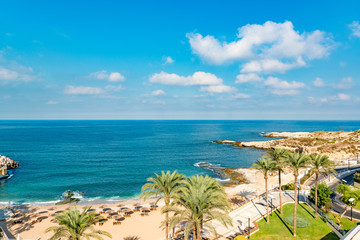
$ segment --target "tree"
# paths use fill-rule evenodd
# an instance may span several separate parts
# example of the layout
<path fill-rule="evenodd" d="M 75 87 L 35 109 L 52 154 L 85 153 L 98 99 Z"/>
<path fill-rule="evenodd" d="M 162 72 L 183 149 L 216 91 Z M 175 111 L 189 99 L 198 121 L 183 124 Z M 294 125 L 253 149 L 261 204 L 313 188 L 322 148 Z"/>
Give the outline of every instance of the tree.
<path fill-rule="evenodd" d="M 282 191 L 281 174 L 286 164 L 285 163 L 286 158 L 289 153 L 287 150 L 283 149 L 273 148 L 275 149 L 272 149 L 267 152 L 267 156 L 271 158 L 272 160 L 276 162 L 276 166 L 275 167 L 278 172 L 279 184 L 279 190 L 280 208 L 280 212 L 281 216 L 283 214 L 282 203 Z"/>
<path fill-rule="evenodd" d="M 350 191 L 350 186 L 346 184 L 340 183 L 342 184 L 338 184 L 336 187 L 336 191 L 344 195 L 345 193 Z"/>
<path fill-rule="evenodd" d="M 48 232 L 55 231 L 54 235 L 49 239 L 52 240 L 58 239 L 64 237 L 70 240 L 91 239 L 104 240 L 100 235 L 104 235 L 111 238 L 113 237 L 108 232 L 99 230 L 95 230 L 94 225 L 99 222 L 103 222 L 108 221 L 101 216 L 97 216 L 95 213 L 91 212 L 87 213 L 90 207 L 86 207 L 80 214 L 80 211 L 74 207 L 72 210 L 64 211 L 60 214 L 55 217 L 59 224 L 59 226 L 50 227 L 45 230 L 46 234 Z"/>
<path fill-rule="evenodd" d="M 321 173 L 326 174 L 330 174 L 331 172 L 335 172 L 334 167 L 335 166 L 334 162 L 329 159 L 327 155 L 315 154 L 311 154 L 310 157 L 310 172 L 314 174 L 315 174 L 315 198 L 314 196 L 315 202 L 315 212 L 314 217 L 316 220 L 317 216 L 317 212 L 318 202 L 317 204 L 318 198 L 317 196 L 318 192 L 318 184 L 319 176 Z M 325 203 L 320 205 L 322 206 L 326 204 Z"/>
<path fill-rule="evenodd" d="M 181 187 L 179 193 L 175 196 L 171 205 L 163 209 L 163 212 L 173 212 L 174 214 L 169 220 L 169 225 L 173 227 L 182 222 L 186 221 L 185 235 L 184 239 L 188 239 L 190 232 L 193 232 L 193 240 L 201 240 L 204 227 L 205 226 L 211 230 L 216 235 L 215 227 L 213 228 L 210 221 L 215 219 L 225 226 L 232 225 L 232 221 L 228 214 L 228 212 L 231 208 L 225 192 L 223 186 L 214 179 L 208 176 L 201 176 L 198 175 L 188 178 L 183 187 Z"/>
<path fill-rule="evenodd" d="M 311 188 L 310 195 L 314 200 L 316 205 L 320 207 L 322 207 L 326 205 L 328 201 L 329 197 L 332 193 L 331 188 L 324 184 L 318 184 L 317 188 L 316 186 Z M 317 194 L 316 192 L 317 190 Z"/>
<path fill-rule="evenodd" d="M 267 223 L 269 223 L 269 213 L 268 194 L 268 174 L 276 170 L 276 162 L 270 159 L 262 158 L 254 162 L 253 166 L 251 168 L 255 169 L 262 173 L 264 175 L 265 185 L 266 198 L 267 216 Z"/>
<path fill-rule="evenodd" d="M 158 198 L 156 202 L 164 198 L 165 207 L 169 206 L 170 202 L 178 193 L 180 188 L 183 184 L 185 179 L 184 175 L 179 173 L 176 171 L 172 172 L 168 171 L 166 173 L 162 170 L 161 175 L 155 174 L 155 176 L 147 179 L 148 183 L 144 184 L 142 188 L 142 193 L 140 197 L 146 199 L 154 196 Z M 169 217 L 167 211 L 165 214 L 165 239 L 168 239 L 169 231 L 168 221 Z"/>
<path fill-rule="evenodd" d="M 299 170 L 308 166 L 309 156 L 304 154 L 298 153 L 289 153 L 286 161 L 288 166 L 291 168 L 294 176 L 294 186 L 297 186 L 298 178 L 299 174 Z M 294 214 L 294 230 L 293 234 L 295 238 L 296 236 L 296 226 L 297 206 L 297 187 L 295 187 L 295 195 Z"/>

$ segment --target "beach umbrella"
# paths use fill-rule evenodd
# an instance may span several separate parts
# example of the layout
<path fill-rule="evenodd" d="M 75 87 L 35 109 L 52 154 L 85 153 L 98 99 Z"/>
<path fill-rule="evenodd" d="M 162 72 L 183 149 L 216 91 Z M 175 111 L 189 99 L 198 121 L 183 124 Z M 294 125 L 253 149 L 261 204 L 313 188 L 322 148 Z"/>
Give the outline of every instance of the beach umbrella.
<path fill-rule="evenodd" d="M 148 208 L 144 208 L 143 207 L 142 212 L 150 212 L 150 209 Z"/>
<path fill-rule="evenodd" d="M 21 240 L 20 235 L 19 233 L 16 240 Z"/>
<path fill-rule="evenodd" d="M 118 221 L 122 221 L 126 219 L 123 217 L 119 217 L 114 220 Z"/>

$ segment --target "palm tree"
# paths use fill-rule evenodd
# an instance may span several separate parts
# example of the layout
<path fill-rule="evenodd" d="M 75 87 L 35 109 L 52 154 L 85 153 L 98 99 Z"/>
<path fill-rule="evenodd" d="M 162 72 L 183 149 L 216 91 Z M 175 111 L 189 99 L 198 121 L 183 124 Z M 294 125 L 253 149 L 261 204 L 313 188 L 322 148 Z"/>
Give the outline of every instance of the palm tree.
<path fill-rule="evenodd" d="M 299 170 L 303 168 L 306 168 L 308 165 L 309 156 L 304 154 L 298 153 L 289 153 L 286 161 L 288 166 L 292 169 L 294 176 L 295 197 L 294 212 L 294 230 L 293 234 L 295 238 L 296 236 L 296 225 L 297 207 L 297 183 L 299 174 Z"/>
<path fill-rule="evenodd" d="M 317 198 L 317 194 L 319 174 L 322 173 L 328 174 L 332 172 L 335 172 L 334 167 L 335 165 L 333 161 L 331 161 L 327 155 L 315 154 L 311 154 L 310 157 L 310 165 L 311 169 L 310 170 L 312 174 L 315 174 L 315 214 L 314 216 L 316 220 L 317 216 L 317 203 L 318 199 Z"/>
<path fill-rule="evenodd" d="M 148 183 L 144 184 L 142 188 L 142 193 L 140 196 L 140 198 L 144 197 L 144 201 L 145 200 L 150 197 L 154 196 L 158 198 L 156 202 L 157 202 L 161 199 L 164 199 L 165 207 L 169 205 L 172 198 L 176 196 L 180 187 L 182 186 L 185 179 L 185 175 L 181 174 L 176 171 L 172 172 L 168 171 L 166 173 L 162 170 L 161 175 L 155 174 L 155 176 L 147 179 Z M 169 217 L 167 211 L 165 214 L 165 239 L 168 239 L 169 231 L 168 221 Z"/>
<path fill-rule="evenodd" d="M 268 174 L 274 171 L 276 166 L 276 162 L 270 159 L 266 158 L 263 158 L 256 160 L 251 168 L 254 169 L 258 170 L 260 172 L 264 175 L 265 185 L 266 198 L 267 216 L 267 223 L 269 223 L 269 213 L 268 194 Z"/>
<path fill-rule="evenodd" d="M 50 227 L 45 230 L 46 234 L 48 232 L 55 231 L 54 235 L 49 239 L 52 240 L 58 239 L 64 237 L 69 240 L 73 240 L 88 239 L 93 238 L 99 240 L 104 240 L 100 235 L 104 235 L 111 238 L 113 237 L 108 232 L 99 230 L 95 230 L 94 225 L 99 222 L 103 222 L 108 221 L 101 216 L 97 216 L 92 212 L 87 213 L 90 207 L 86 207 L 81 213 L 75 206 L 74 209 L 63 212 L 55 217 L 59 224 L 59 226 Z"/>
<path fill-rule="evenodd" d="M 140 237 L 136 236 L 128 236 L 124 238 L 122 239 L 124 240 L 140 240 Z"/>
<path fill-rule="evenodd" d="M 174 214 L 169 220 L 170 227 L 174 227 L 180 223 L 186 222 L 185 233 L 185 239 L 188 239 L 189 233 L 193 231 L 193 240 L 201 240 L 203 232 L 205 226 L 211 230 L 216 236 L 216 232 L 210 221 L 215 219 L 225 226 L 232 225 L 232 221 L 227 212 L 231 209 L 229 201 L 227 199 L 226 194 L 222 185 L 214 179 L 208 176 L 201 176 L 197 175 L 191 177 L 185 182 L 178 195 L 174 199 L 171 205 L 163 209 L 163 212 L 173 212 Z"/>
<path fill-rule="evenodd" d="M 272 149 L 267 152 L 267 156 L 271 158 L 272 160 L 276 162 L 276 170 L 278 171 L 279 185 L 279 190 L 280 208 L 280 212 L 281 216 L 283 214 L 282 203 L 282 192 L 281 173 L 282 173 L 285 166 L 285 161 L 288 154 L 288 151 L 284 149 L 281 149 L 275 148 L 273 149 Z"/>

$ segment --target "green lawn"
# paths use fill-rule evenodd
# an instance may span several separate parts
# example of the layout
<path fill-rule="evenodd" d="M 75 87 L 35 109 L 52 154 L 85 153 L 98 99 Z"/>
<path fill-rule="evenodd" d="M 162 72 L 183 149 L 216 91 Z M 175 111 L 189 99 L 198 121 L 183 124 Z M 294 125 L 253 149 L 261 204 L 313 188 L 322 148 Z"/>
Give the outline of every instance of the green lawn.
<path fill-rule="evenodd" d="M 341 224 L 343 229 L 347 231 L 360 224 L 360 222 L 356 221 L 350 221 L 350 219 L 343 217 L 345 218 L 340 218 Z M 336 223 L 338 224 L 338 222 L 335 218 L 335 214 L 333 213 L 328 213 L 327 215 Z"/>
<path fill-rule="evenodd" d="M 295 239 L 292 235 L 293 227 L 290 225 L 286 224 L 282 218 L 288 216 L 293 216 L 294 204 L 286 204 L 282 207 L 284 212 L 281 218 L 279 210 L 276 210 L 270 218 L 270 222 L 271 223 L 267 224 L 265 219 L 260 220 L 258 223 L 260 230 L 252 235 L 251 235 L 250 239 L 258 240 L 275 239 L 279 239 L 284 240 L 288 239 L 325 240 L 335 240 L 339 239 L 335 233 L 328 227 L 326 223 L 319 218 L 316 221 L 313 217 L 313 211 L 308 205 L 304 204 L 299 204 L 297 210 L 297 216 L 301 217 L 309 221 L 310 226 L 306 228 L 297 228 L 297 236 Z"/>

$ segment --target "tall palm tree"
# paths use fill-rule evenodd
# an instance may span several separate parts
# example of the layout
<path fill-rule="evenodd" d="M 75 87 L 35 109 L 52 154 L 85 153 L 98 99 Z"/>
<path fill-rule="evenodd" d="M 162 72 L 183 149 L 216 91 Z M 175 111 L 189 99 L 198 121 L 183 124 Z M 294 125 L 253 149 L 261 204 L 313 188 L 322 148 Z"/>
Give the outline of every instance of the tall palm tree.
<path fill-rule="evenodd" d="M 315 154 L 311 154 L 310 157 L 310 170 L 312 174 L 315 174 L 315 212 L 314 216 L 316 220 L 317 216 L 317 201 L 318 201 L 317 197 L 318 191 L 317 193 L 318 186 L 318 182 L 320 173 L 328 174 L 332 172 L 334 173 L 335 172 L 334 167 L 335 165 L 333 161 L 331 161 L 327 155 Z"/>
<path fill-rule="evenodd" d="M 280 212 L 281 216 L 283 214 L 282 201 L 282 192 L 281 173 L 282 173 L 285 166 L 285 161 L 287 157 L 288 153 L 288 151 L 284 149 L 273 148 L 275 149 L 272 149 L 267 152 L 267 156 L 271 158 L 272 160 L 276 162 L 276 170 L 278 171 L 279 189 L 280 208 Z"/>
<path fill-rule="evenodd" d="M 294 175 L 295 198 L 294 211 L 294 230 L 293 234 L 296 238 L 296 227 L 297 207 L 297 185 L 299 173 L 299 170 L 308 166 L 309 156 L 301 153 L 289 153 L 286 161 L 288 166 L 291 168 Z"/>
<path fill-rule="evenodd" d="M 179 173 L 176 171 L 172 172 L 168 171 L 166 173 L 162 170 L 161 175 L 155 174 L 155 176 L 147 179 L 148 183 L 144 184 L 142 188 L 142 193 L 140 196 L 140 198 L 144 197 L 144 201 L 145 200 L 150 197 L 154 197 L 154 196 L 158 198 L 156 202 L 164 198 L 165 207 L 169 205 L 172 198 L 174 198 L 178 193 L 179 188 L 183 185 L 185 179 L 184 175 Z M 165 214 L 165 239 L 168 239 L 169 231 L 168 218 L 169 220 L 168 211 Z"/>
<path fill-rule="evenodd" d="M 70 240 L 90 239 L 93 238 L 99 240 L 104 240 L 100 235 L 104 235 L 111 238 L 113 237 L 108 232 L 99 230 L 95 230 L 94 225 L 99 222 L 103 222 L 108 221 L 100 216 L 96 216 L 96 214 L 92 212 L 87 213 L 90 207 L 86 207 L 80 214 L 80 211 L 74 207 L 75 208 L 63 212 L 55 217 L 59 224 L 59 226 L 50 227 L 45 230 L 46 234 L 48 232 L 55 231 L 54 235 L 49 239 L 52 240 L 58 239 L 64 237 Z"/>
<path fill-rule="evenodd" d="M 264 175 L 265 185 L 266 198 L 267 216 L 267 223 L 269 223 L 269 212 L 268 193 L 268 174 L 274 171 L 276 166 L 276 162 L 270 159 L 266 158 L 263 158 L 256 160 L 251 168 L 254 169 L 258 170 L 260 172 Z"/>
<path fill-rule="evenodd" d="M 173 212 L 174 214 L 169 220 L 170 227 L 173 227 L 182 222 L 186 221 L 185 234 L 185 239 L 188 239 L 189 233 L 193 231 L 193 240 L 201 240 L 203 232 L 205 226 L 211 230 L 216 235 L 215 229 L 211 224 L 211 220 L 215 219 L 225 226 L 232 225 L 232 221 L 227 212 L 231 209 L 229 201 L 227 199 L 226 194 L 222 185 L 214 179 L 208 176 L 201 176 L 197 175 L 189 178 L 180 189 L 180 193 L 175 197 L 171 205 L 163 209 L 164 212 Z"/>

